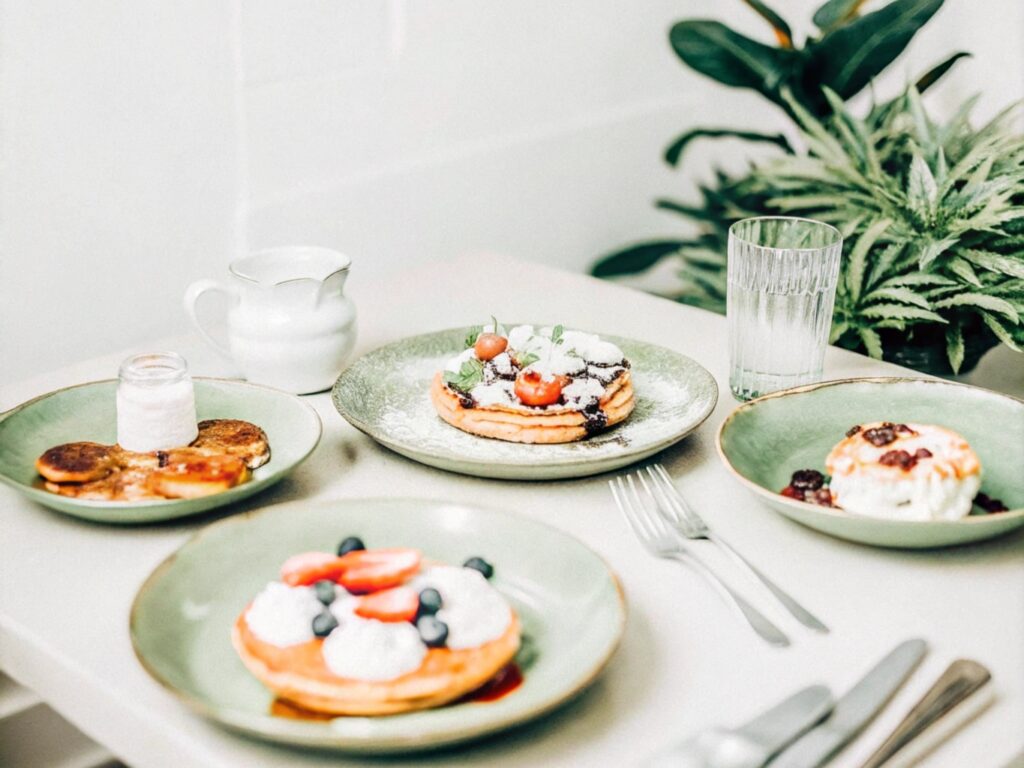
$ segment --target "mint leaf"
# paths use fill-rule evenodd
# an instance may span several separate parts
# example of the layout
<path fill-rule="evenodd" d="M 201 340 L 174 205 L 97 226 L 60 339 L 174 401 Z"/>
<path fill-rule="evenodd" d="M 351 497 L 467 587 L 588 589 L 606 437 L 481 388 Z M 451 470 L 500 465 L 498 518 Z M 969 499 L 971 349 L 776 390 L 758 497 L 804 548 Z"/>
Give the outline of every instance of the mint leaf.
<path fill-rule="evenodd" d="M 516 358 L 517 362 L 522 369 L 539 360 L 539 356 L 531 352 L 527 352 Z"/>
<path fill-rule="evenodd" d="M 551 340 L 554 344 L 558 344 L 562 342 L 562 338 L 564 331 L 563 325 L 557 325 L 553 328 L 551 336 Z"/>
<path fill-rule="evenodd" d="M 459 391 L 467 394 L 476 386 L 482 382 L 484 367 L 482 362 L 475 359 L 464 361 L 458 372 L 446 371 L 444 373 L 443 379 L 448 386 Z"/>
<path fill-rule="evenodd" d="M 465 348 L 473 347 L 482 331 L 482 326 L 472 326 L 469 330 L 464 342 Z"/>

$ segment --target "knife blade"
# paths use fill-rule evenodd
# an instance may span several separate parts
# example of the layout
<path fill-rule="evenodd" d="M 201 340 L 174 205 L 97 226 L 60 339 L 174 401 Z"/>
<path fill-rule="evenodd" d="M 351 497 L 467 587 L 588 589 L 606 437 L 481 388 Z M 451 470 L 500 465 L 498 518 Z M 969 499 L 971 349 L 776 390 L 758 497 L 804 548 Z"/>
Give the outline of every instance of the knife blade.
<path fill-rule="evenodd" d="M 900 644 L 877 664 L 838 701 L 830 716 L 819 726 L 811 730 L 783 751 L 770 764 L 770 768 L 815 768 L 821 765 L 852 739 L 873 719 L 919 664 L 927 651 L 927 643 L 921 639 L 911 639 Z"/>
<path fill-rule="evenodd" d="M 644 764 L 645 768 L 760 768 L 778 751 L 828 714 L 835 702 L 827 686 L 815 685 L 801 690 L 737 729 L 712 728 L 698 733 L 684 742 L 657 755 Z"/>

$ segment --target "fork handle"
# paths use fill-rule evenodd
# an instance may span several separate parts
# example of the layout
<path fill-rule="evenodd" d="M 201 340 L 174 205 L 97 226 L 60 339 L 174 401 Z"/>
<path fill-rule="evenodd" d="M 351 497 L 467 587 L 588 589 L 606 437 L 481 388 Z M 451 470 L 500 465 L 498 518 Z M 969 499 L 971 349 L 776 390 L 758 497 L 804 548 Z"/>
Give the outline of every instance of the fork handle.
<path fill-rule="evenodd" d="M 705 563 L 694 555 L 686 556 L 681 553 L 672 556 L 679 562 L 693 566 L 714 588 L 736 607 L 752 628 L 766 641 L 772 645 L 781 647 L 790 646 L 790 640 L 778 627 L 752 605 L 741 595 L 734 590 Z"/>
<path fill-rule="evenodd" d="M 713 533 L 708 532 L 707 538 L 717 545 L 760 581 L 801 624 L 816 631 L 827 634 L 831 631 L 827 626 L 757 568 L 728 543 Z"/>

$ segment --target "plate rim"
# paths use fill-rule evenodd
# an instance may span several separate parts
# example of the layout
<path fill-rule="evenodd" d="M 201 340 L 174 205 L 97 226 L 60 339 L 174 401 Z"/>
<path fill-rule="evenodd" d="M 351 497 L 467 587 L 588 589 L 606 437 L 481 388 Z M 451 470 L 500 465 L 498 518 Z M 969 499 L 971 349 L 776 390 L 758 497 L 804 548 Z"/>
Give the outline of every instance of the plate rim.
<path fill-rule="evenodd" d="M 981 387 L 938 379 L 906 376 L 876 377 L 852 377 L 823 381 L 777 391 L 741 403 L 729 413 L 719 426 L 715 439 L 716 452 L 720 461 L 735 479 L 759 496 L 771 497 L 771 501 L 805 515 L 856 523 L 863 521 L 880 524 L 893 528 L 913 527 L 952 530 L 966 526 L 992 525 L 994 521 L 991 515 L 974 515 L 955 520 L 893 520 L 853 514 L 845 511 L 837 511 L 818 505 L 781 496 L 745 477 L 735 468 L 722 447 L 722 436 L 738 414 L 771 399 L 804 393 L 834 386 L 860 383 L 877 384 L 891 384 L 920 383 L 976 390 L 1024 405 L 1024 400 L 1014 396 Z M 1024 516 L 1024 507 L 997 514 L 996 521 L 1015 520 Z"/>
<path fill-rule="evenodd" d="M 313 417 L 312 423 L 316 429 L 316 436 L 309 447 L 284 474 L 300 466 L 315 451 L 323 437 L 323 422 L 314 407 L 297 396 L 283 390 L 242 380 L 221 377 L 193 376 L 194 381 L 224 385 L 246 387 L 285 396 L 296 401 Z M 192 499 L 175 499 L 145 500 L 128 503 L 115 501 L 58 497 L 72 506 L 92 510 L 142 509 L 151 510 L 169 510 L 184 502 L 196 501 Z M 108 378 L 77 383 L 59 388 L 34 397 L 0 413 L 0 423 L 41 401 L 71 390 L 104 384 L 117 383 L 117 379 Z M 86 519 L 97 520 L 93 517 L 86 518 L 45 503 L 53 494 L 18 481 L 0 470 L 0 484 L 6 485 L 27 498 L 62 513 Z M 175 519 L 173 515 L 159 520 Z M 275 482 L 286 475 L 274 477 Z M 244 488 L 248 483 L 234 488 Z M 215 504 L 211 509 L 224 504 Z M 211 498 L 222 495 L 214 494 Z"/>
<path fill-rule="evenodd" d="M 520 515 L 499 507 L 451 500 L 410 496 L 391 497 L 369 496 L 282 502 L 223 518 L 201 527 L 158 563 L 141 583 L 133 597 L 128 616 L 128 632 L 134 656 L 148 675 L 183 705 L 214 723 L 238 730 L 261 739 L 292 746 L 316 746 L 338 752 L 355 753 L 384 753 L 404 749 L 438 749 L 512 729 L 537 719 L 565 705 L 589 688 L 605 670 L 622 645 L 629 618 L 629 606 L 621 580 L 606 558 L 580 538 L 545 521 Z M 281 508 L 296 506 L 360 505 L 367 502 L 427 504 L 437 507 L 455 507 L 475 513 L 482 512 L 537 526 L 573 541 L 603 566 L 613 586 L 618 615 L 613 637 L 603 655 L 592 664 L 580 681 L 532 709 L 464 731 L 455 730 L 440 734 L 416 735 L 409 738 L 370 736 L 351 743 L 353 736 L 336 736 L 332 743 L 325 743 L 323 736 L 331 737 L 330 730 L 320 735 L 314 728 L 329 728 L 330 720 L 321 723 L 299 722 L 216 707 L 177 688 L 154 668 L 140 651 L 137 639 L 137 615 L 142 598 L 174 564 L 180 552 L 204 538 L 212 530 L 229 525 L 243 525 L 259 516 L 281 512 Z M 258 725 L 268 720 L 281 726 L 270 733 L 259 730 Z"/>
<path fill-rule="evenodd" d="M 568 458 L 545 462 L 545 468 L 560 468 L 583 467 L 606 460 L 620 459 L 647 451 L 660 452 L 686 437 L 701 426 L 713 413 L 721 396 L 717 380 L 700 362 L 689 356 L 659 344 L 613 334 L 601 334 L 602 338 L 619 340 L 653 347 L 693 364 L 711 385 L 712 396 L 705 410 L 693 424 L 680 434 L 671 436 L 660 442 L 632 451 L 623 452 L 603 459 Z M 331 387 L 331 401 L 339 415 L 355 428 L 375 441 L 405 456 L 404 450 L 419 454 L 424 450 L 379 435 L 375 429 L 342 405 L 338 395 L 340 383 L 361 360 L 399 343 L 449 333 L 460 333 L 466 330 L 461 325 L 405 336 L 380 345 L 362 354 L 344 369 Z M 537 462 L 526 459 L 504 462 L 487 461 L 445 451 L 436 455 L 443 459 L 479 468 L 498 466 L 511 469 L 528 471 Z M 627 423 L 629 419 L 613 427 L 607 433 L 614 434 L 615 430 Z M 483 440 L 494 440 L 495 438 L 479 437 Z M 399 451 L 396 446 L 400 446 L 404 451 Z"/>

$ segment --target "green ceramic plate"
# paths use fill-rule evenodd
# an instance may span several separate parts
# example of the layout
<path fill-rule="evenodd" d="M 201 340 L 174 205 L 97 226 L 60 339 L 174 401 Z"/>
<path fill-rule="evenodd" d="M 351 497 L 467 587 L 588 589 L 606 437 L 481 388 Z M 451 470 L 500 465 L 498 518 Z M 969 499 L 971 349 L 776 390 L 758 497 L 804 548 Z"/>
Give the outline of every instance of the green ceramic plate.
<path fill-rule="evenodd" d="M 832 381 L 778 392 L 740 405 L 721 425 L 717 439 L 719 456 L 736 477 L 776 510 L 802 524 L 840 538 L 883 547 L 926 548 L 955 545 L 991 538 L 1024 526 L 1024 487 L 1020 482 L 1021 447 L 1024 443 L 1024 402 L 1008 396 L 965 385 L 936 380 L 893 378 Z M 1012 508 L 1010 512 L 972 515 L 960 521 L 894 521 L 858 516 L 782 497 L 776 492 L 787 485 L 792 472 L 800 468 L 824 469 L 825 455 L 853 424 L 882 420 L 939 424 L 963 435 L 978 454 L 983 468 L 982 490 Z"/>
<path fill-rule="evenodd" d="M 315 411 L 300 399 L 278 390 L 237 381 L 197 378 L 194 383 L 198 419 L 237 418 L 257 423 L 267 434 L 271 448 L 271 460 L 253 472 L 250 480 L 225 492 L 192 500 L 166 500 L 129 503 L 74 499 L 53 494 L 37 486 L 38 477 L 34 465 L 35 459 L 48 448 L 62 443 L 85 440 L 111 444 L 116 442 L 116 380 L 87 383 L 62 389 L 31 400 L 0 416 L 0 481 L 11 486 L 31 500 L 74 516 L 104 523 L 134 524 L 167 520 L 193 514 L 235 502 L 259 492 L 282 479 L 311 454 L 320 439 L 321 423 Z"/>
<path fill-rule="evenodd" d="M 530 720 L 562 704 L 585 688 L 606 664 L 618 645 L 625 624 L 625 607 L 617 580 L 600 557 L 574 538 L 541 523 L 509 513 L 434 501 L 372 499 L 275 505 L 255 513 L 232 517 L 206 527 L 155 570 L 139 591 L 132 610 L 130 631 L 136 654 L 151 675 L 199 713 L 234 730 L 274 742 L 358 752 L 403 752 L 474 739 Z M 310 550 L 331 550 L 347 535 L 359 535 L 369 546 L 411 546 L 438 561 L 459 563 L 476 554 L 495 564 L 494 584 L 509 599 L 522 619 L 525 641 L 518 660 L 523 668 L 524 684 L 496 701 L 460 703 L 422 712 L 384 717 L 342 717 L 327 721 L 285 719 L 268 714 L 273 696 L 245 669 L 230 643 L 231 627 L 238 614 L 292 553 Z"/>
<path fill-rule="evenodd" d="M 377 441 L 399 453 L 425 464 L 460 473 L 490 478 L 538 480 L 585 476 L 624 467 L 666 448 L 695 430 L 712 413 L 718 397 L 717 383 L 704 368 L 690 358 L 659 346 L 612 336 L 604 337 L 618 345 L 631 362 L 636 403 L 635 410 L 623 424 L 589 439 L 561 445 L 526 445 L 475 436 L 461 431 L 439 419 L 429 398 L 431 379 L 451 357 L 464 348 L 466 327 L 405 338 L 364 355 L 343 372 L 331 392 L 336 407 L 345 419 Z"/>

